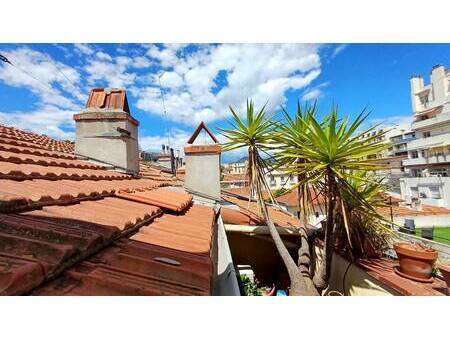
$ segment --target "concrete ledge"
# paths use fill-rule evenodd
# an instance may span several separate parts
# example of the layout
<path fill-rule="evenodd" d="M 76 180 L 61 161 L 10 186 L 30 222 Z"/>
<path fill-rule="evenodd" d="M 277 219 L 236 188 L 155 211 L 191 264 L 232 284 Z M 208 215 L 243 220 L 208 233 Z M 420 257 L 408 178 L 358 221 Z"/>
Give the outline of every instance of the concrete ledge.
<path fill-rule="evenodd" d="M 190 145 L 185 147 L 184 150 L 185 154 L 205 154 L 203 153 L 212 154 L 220 154 L 222 150 L 222 148 L 220 144 L 215 144 L 211 145 Z"/>
<path fill-rule="evenodd" d="M 73 119 L 76 121 L 88 121 L 93 120 L 97 121 L 118 120 L 127 120 L 137 126 L 139 126 L 139 122 L 130 115 L 129 114 L 122 111 L 123 112 L 116 112 L 112 111 L 107 113 L 101 112 L 85 112 L 73 115 Z"/>

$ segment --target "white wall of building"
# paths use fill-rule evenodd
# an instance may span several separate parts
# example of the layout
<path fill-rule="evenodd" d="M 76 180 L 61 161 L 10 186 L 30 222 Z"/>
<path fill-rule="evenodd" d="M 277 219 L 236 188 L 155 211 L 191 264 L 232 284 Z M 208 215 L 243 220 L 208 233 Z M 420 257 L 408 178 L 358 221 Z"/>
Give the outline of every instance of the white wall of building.
<path fill-rule="evenodd" d="M 415 133 L 416 139 L 407 144 L 408 158 L 404 162 L 405 169 L 412 177 L 401 179 L 400 185 L 402 198 L 406 200 L 419 199 L 422 203 L 439 206 L 450 207 L 450 70 L 440 65 L 432 68 L 429 84 L 425 85 L 423 77 L 419 76 L 413 76 L 410 81 L 412 107 L 414 114 L 412 129 Z"/>

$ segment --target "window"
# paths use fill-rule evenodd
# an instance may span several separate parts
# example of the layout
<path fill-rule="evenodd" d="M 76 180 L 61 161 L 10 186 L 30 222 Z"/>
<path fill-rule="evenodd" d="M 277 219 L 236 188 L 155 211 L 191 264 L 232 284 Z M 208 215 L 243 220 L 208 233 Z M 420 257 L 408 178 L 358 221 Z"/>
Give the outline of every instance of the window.
<path fill-rule="evenodd" d="M 425 132 L 423 134 L 424 139 L 425 138 L 432 136 L 431 135 L 429 131 Z"/>
<path fill-rule="evenodd" d="M 285 177 L 284 176 L 280 176 L 281 182 L 282 183 L 286 182 L 285 181 Z"/>
<path fill-rule="evenodd" d="M 433 168 L 431 169 L 430 170 L 430 176 L 435 177 L 447 177 L 447 170 L 443 168 Z"/>
<path fill-rule="evenodd" d="M 422 95 L 419 97 L 420 99 L 421 104 L 425 106 L 426 107 L 429 102 L 428 95 L 428 94 L 426 95 Z"/>
<path fill-rule="evenodd" d="M 439 187 L 436 187 L 432 186 L 428 189 L 430 189 L 430 198 L 436 199 L 440 199 L 441 197 L 441 195 Z"/>
<path fill-rule="evenodd" d="M 411 169 L 411 173 L 412 177 L 422 177 L 422 169 Z"/>
<path fill-rule="evenodd" d="M 276 183 L 275 179 L 273 175 L 270 175 L 270 184 L 271 186 L 275 186 L 276 184 Z"/>
<path fill-rule="evenodd" d="M 418 158 L 418 152 L 416 151 L 411 151 L 410 154 L 411 154 L 411 158 L 416 159 L 414 158 Z"/>
<path fill-rule="evenodd" d="M 291 174 L 289 178 L 292 183 L 294 180 L 293 174 L 292 176 Z"/>

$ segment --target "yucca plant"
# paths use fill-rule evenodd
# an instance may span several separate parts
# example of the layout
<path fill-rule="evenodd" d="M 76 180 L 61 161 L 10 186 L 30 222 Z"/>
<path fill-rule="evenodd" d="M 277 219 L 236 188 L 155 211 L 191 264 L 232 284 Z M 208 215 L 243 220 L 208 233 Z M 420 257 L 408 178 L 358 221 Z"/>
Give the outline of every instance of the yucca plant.
<path fill-rule="evenodd" d="M 368 179 L 353 173 L 361 171 L 375 171 L 383 168 L 375 162 L 365 159 L 370 156 L 386 149 L 389 145 L 373 142 L 380 134 L 371 138 L 365 139 L 360 137 L 376 127 L 370 128 L 362 132 L 357 132 L 368 115 L 364 111 L 350 124 L 347 118 L 339 120 L 336 107 L 328 114 L 320 122 L 313 111 L 305 114 L 297 113 L 295 122 L 286 115 L 286 124 L 279 126 L 279 131 L 276 135 L 275 140 L 278 144 L 278 151 L 276 156 L 285 168 L 286 173 L 296 175 L 300 178 L 295 188 L 301 188 L 305 197 L 312 187 L 325 197 L 325 204 L 327 217 L 324 228 L 324 263 L 319 268 L 318 273 L 314 274 L 314 283 L 318 290 L 323 290 L 328 284 L 332 255 L 335 243 L 335 228 L 339 207 L 342 211 L 343 224 L 347 234 L 349 234 L 348 216 L 342 207 L 345 202 L 343 197 L 344 193 L 353 198 L 366 209 L 376 213 L 375 209 L 364 198 L 348 181 L 352 180 L 364 182 Z M 307 208 L 303 205 L 303 212 L 307 215 Z"/>
<path fill-rule="evenodd" d="M 233 119 L 229 121 L 232 129 L 220 129 L 221 133 L 229 140 L 224 145 L 224 150 L 227 151 L 242 148 L 246 148 L 248 152 L 248 160 L 247 173 L 249 180 L 251 196 L 256 197 L 262 217 L 269 229 L 270 234 L 289 275 L 291 282 L 291 295 L 309 295 L 317 293 L 311 281 L 303 276 L 289 253 L 268 214 L 266 203 L 263 198 L 262 190 L 268 191 L 270 201 L 274 201 L 273 195 L 266 180 L 265 173 L 269 170 L 266 160 L 260 155 L 265 153 L 270 156 L 268 152 L 272 149 L 273 139 L 277 131 L 277 124 L 272 121 L 270 117 L 267 118 L 264 105 L 258 112 L 254 112 L 254 105 L 252 101 L 247 101 L 246 119 L 241 119 L 237 113 L 230 107 Z"/>
<path fill-rule="evenodd" d="M 387 187 L 383 182 L 383 179 L 376 177 L 373 173 L 365 171 L 360 171 L 356 172 L 352 172 L 352 177 L 347 182 L 351 186 L 351 190 L 358 194 L 358 198 L 355 198 L 354 194 L 349 194 L 347 189 L 341 190 L 341 206 L 337 212 L 337 242 L 341 250 L 349 252 L 352 256 L 361 257 L 369 257 L 373 255 L 381 255 L 385 250 L 389 248 L 391 239 L 394 234 L 392 230 L 392 222 L 376 212 L 377 208 L 383 207 L 387 206 L 385 199 Z M 365 202 L 361 204 L 361 199 Z"/>

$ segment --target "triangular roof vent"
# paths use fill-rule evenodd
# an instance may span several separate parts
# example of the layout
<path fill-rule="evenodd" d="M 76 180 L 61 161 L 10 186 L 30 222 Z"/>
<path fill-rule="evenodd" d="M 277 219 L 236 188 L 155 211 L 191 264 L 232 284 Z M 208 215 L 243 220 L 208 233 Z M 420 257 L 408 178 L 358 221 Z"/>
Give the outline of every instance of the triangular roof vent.
<path fill-rule="evenodd" d="M 196 139 L 200 133 L 202 129 L 206 131 L 206 132 L 214 142 L 215 143 L 219 143 L 219 142 L 215 136 L 211 131 L 206 125 L 203 121 L 202 121 L 192 135 L 187 142 L 189 144 L 193 144 Z"/>

